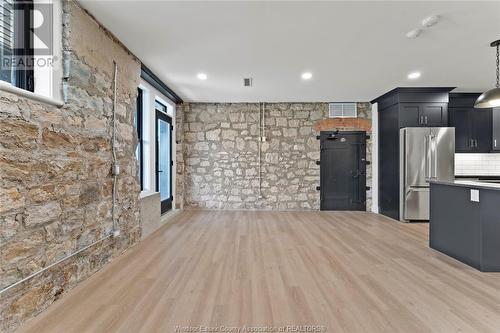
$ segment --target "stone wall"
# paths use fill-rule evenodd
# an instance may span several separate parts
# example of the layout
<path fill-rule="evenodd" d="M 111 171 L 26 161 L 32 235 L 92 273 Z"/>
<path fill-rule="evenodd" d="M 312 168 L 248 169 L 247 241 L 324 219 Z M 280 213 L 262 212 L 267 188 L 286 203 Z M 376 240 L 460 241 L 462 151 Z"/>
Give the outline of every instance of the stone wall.
<path fill-rule="evenodd" d="M 259 181 L 259 103 L 218 104 L 192 103 L 183 107 L 183 137 L 184 145 L 182 158 L 183 169 L 178 168 L 178 181 L 182 180 L 184 188 L 184 203 L 186 208 L 220 209 L 313 210 L 319 209 L 319 192 L 315 189 L 319 184 L 319 168 L 316 164 L 320 154 L 317 130 L 340 129 L 357 129 L 358 119 L 342 123 L 342 127 L 325 128 L 323 120 L 328 118 L 328 103 L 265 103 L 265 127 L 264 132 L 267 139 L 260 148 L 262 153 L 260 166 L 262 177 Z M 369 124 L 371 117 L 371 107 L 369 103 L 358 103 L 358 118 L 369 120 L 364 122 Z M 367 168 L 367 185 L 371 186 L 371 166 Z M 367 192 L 367 209 L 371 210 L 371 191 Z M 367 157 L 371 158 L 371 140 L 367 141 L 368 152 Z"/>
<path fill-rule="evenodd" d="M 184 209 L 184 195 L 185 191 L 184 184 L 185 179 L 184 174 L 185 170 L 184 155 L 184 124 L 185 124 L 184 120 L 187 110 L 189 110 L 189 102 L 184 104 L 180 104 L 176 106 L 176 120 L 175 124 L 176 128 L 176 171 L 175 180 L 176 184 L 175 193 L 175 201 L 176 209 Z"/>
<path fill-rule="evenodd" d="M 118 82 L 117 135 L 118 142 L 117 153 L 122 172 L 118 179 L 117 217 L 121 235 L 117 238 L 109 238 L 35 277 L 0 294 L 0 332 L 10 331 L 48 306 L 68 290 L 98 270 L 110 260 L 140 240 L 138 213 L 138 195 L 140 190 L 136 177 L 136 164 L 134 153 L 136 138 L 132 122 L 140 73 L 140 62 L 73 1 L 64 1 L 63 23 L 65 27 L 62 47 L 71 53 L 71 65 L 67 103 L 60 109 L 0 91 L 0 212 L 0 290 L 96 241 L 109 234 L 112 228 L 111 209 L 112 204 L 111 149 L 111 135 L 113 59 L 119 66 Z"/>

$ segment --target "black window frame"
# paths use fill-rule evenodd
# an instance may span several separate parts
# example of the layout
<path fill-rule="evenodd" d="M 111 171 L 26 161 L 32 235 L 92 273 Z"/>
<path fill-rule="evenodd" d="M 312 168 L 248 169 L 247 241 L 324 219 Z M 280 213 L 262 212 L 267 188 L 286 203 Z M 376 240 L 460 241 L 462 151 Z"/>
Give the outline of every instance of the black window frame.
<path fill-rule="evenodd" d="M 162 215 L 172 209 L 173 199 L 173 185 L 174 175 L 172 174 L 173 170 L 173 164 L 174 152 L 172 151 L 173 145 L 173 118 L 167 113 L 168 107 L 163 103 L 155 99 L 155 140 L 156 144 L 155 153 L 155 169 L 156 173 L 155 190 L 159 193 L 159 173 L 162 172 L 159 168 L 159 146 L 158 125 L 158 121 L 161 120 L 166 122 L 170 124 L 170 138 L 169 142 L 170 148 L 170 160 L 168 164 L 170 177 L 169 181 L 170 183 L 170 198 L 164 200 L 160 202 L 161 206 L 161 213 Z"/>
<path fill-rule="evenodd" d="M 140 188 L 142 192 L 144 188 L 144 171 L 143 154 L 144 156 L 143 149 L 143 120 L 144 98 L 144 91 L 140 88 L 138 88 L 137 104 L 136 111 L 136 127 L 138 142 L 139 154 L 138 158 L 139 168 Z"/>

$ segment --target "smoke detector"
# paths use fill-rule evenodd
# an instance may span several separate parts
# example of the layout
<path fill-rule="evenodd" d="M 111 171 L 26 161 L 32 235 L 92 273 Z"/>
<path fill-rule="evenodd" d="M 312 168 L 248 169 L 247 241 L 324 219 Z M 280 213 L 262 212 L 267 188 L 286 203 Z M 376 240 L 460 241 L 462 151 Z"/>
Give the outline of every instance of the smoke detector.
<path fill-rule="evenodd" d="M 438 15 L 431 15 L 425 18 L 421 21 L 421 25 L 426 28 L 432 27 L 438 23 L 440 19 L 440 16 Z"/>
<path fill-rule="evenodd" d="M 253 86 L 253 79 L 251 78 L 244 78 L 243 81 L 245 87 L 249 87 Z"/>
<path fill-rule="evenodd" d="M 421 29 L 415 29 L 406 33 L 406 37 L 409 39 L 415 39 L 421 35 L 422 31 Z"/>

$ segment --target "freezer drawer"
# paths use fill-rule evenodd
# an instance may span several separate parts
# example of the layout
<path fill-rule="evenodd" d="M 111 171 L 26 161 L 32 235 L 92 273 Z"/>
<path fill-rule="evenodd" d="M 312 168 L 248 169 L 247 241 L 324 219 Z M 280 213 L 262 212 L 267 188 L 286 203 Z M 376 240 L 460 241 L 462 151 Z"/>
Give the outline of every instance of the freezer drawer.
<path fill-rule="evenodd" d="M 413 188 L 409 187 L 405 192 L 404 217 L 405 220 L 429 220 L 429 187 L 417 188 Z"/>

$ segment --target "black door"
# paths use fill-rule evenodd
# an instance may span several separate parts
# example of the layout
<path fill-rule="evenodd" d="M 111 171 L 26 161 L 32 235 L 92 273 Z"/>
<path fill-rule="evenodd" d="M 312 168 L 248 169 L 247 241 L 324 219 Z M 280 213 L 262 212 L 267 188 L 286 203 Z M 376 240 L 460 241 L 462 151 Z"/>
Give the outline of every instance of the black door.
<path fill-rule="evenodd" d="M 161 205 L 161 213 L 163 214 L 172 208 L 172 201 L 173 197 L 172 192 L 172 136 L 173 130 L 172 123 L 172 119 L 166 114 L 157 109 L 156 112 L 156 191 L 160 193 Z"/>
<path fill-rule="evenodd" d="M 342 132 L 334 131 L 332 132 L 321 132 L 320 139 L 321 143 L 320 170 L 320 182 L 321 210 L 353 210 L 366 211 L 366 133 L 363 131 L 348 131 Z"/>

